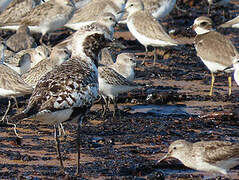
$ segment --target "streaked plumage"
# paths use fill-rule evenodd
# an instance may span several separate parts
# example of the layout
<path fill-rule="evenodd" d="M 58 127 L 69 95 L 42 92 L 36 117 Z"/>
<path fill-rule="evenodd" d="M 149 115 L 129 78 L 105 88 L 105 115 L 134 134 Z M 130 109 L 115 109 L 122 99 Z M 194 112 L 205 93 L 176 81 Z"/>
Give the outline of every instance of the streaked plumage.
<path fill-rule="evenodd" d="M 22 19 L 28 13 L 34 8 L 38 5 L 40 4 L 40 0 L 13 0 L 8 6 L 0 15 L 0 26 L 4 26 L 8 24 L 17 23 L 19 23 Z"/>
<path fill-rule="evenodd" d="M 18 66 L 20 60 L 23 55 L 28 54 L 30 55 L 31 59 L 31 68 L 32 68 L 39 62 L 44 59 L 48 57 L 50 53 L 49 49 L 43 46 L 38 46 L 38 47 L 25 50 L 23 50 L 12 56 L 5 59 L 5 62 L 12 65 L 13 66 Z"/>
<path fill-rule="evenodd" d="M 57 66 L 58 66 L 68 59 L 69 59 L 70 55 L 69 54 L 65 49 L 53 48 L 50 57 L 43 60 L 38 63 L 26 73 L 22 75 L 22 77 L 26 83 L 30 86 L 35 87 L 38 81 L 47 73 Z"/>
<path fill-rule="evenodd" d="M 118 109 L 117 105 L 117 101 L 116 99 L 120 93 L 123 93 L 128 92 L 134 89 L 141 88 L 137 84 L 133 82 L 128 80 L 118 73 L 113 69 L 109 67 L 105 66 L 101 66 L 98 68 L 99 72 L 99 78 L 98 76 L 99 82 L 99 92 L 102 97 L 103 97 L 106 104 L 106 106 L 103 110 L 103 116 L 105 113 L 105 111 L 109 104 L 108 105 L 107 97 L 108 97 L 113 101 L 114 105 L 114 111 L 113 115 L 114 117 L 117 109 Z"/>

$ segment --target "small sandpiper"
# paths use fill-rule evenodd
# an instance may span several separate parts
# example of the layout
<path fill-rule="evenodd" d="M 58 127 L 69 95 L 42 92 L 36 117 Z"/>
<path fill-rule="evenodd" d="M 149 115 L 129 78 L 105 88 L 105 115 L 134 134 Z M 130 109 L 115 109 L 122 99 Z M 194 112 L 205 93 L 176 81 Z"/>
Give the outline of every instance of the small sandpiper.
<path fill-rule="evenodd" d="M 239 14 L 237 17 L 233 18 L 233 19 L 228 21 L 218 27 L 226 28 L 229 27 L 235 28 L 239 28 Z"/>
<path fill-rule="evenodd" d="M 118 111 L 117 102 L 117 98 L 119 94 L 123 93 L 128 92 L 134 89 L 140 88 L 143 86 L 140 86 L 137 84 L 133 82 L 128 80 L 124 77 L 118 73 L 113 69 L 109 67 L 105 66 L 100 66 L 98 70 L 99 70 L 99 78 L 98 76 L 99 82 L 99 93 L 103 98 L 105 102 L 105 108 L 104 106 L 102 115 L 104 115 L 109 105 L 109 101 L 107 99 L 108 96 L 113 102 L 114 106 L 113 117 L 115 117 L 116 113 L 117 109 Z"/>
<path fill-rule="evenodd" d="M 150 45 L 154 47 L 154 65 L 157 59 L 156 54 L 156 48 L 160 47 L 171 46 L 177 46 L 178 42 L 174 40 L 166 33 L 161 25 L 153 16 L 146 11 L 144 11 L 144 7 L 142 1 L 140 0 L 128 0 L 125 8 L 128 12 L 129 14 L 127 18 L 127 25 L 129 29 L 129 30 L 132 34 L 139 42 L 145 46 L 146 52 L 146 56 L 148 51 L 147 47 Z M 145 61 L 145 57 L 142 63 L 142 65 Z"/>
<path fill-rule="evenodd" d="M 223 71 L 228 67 L 232 65 L 234 58 L 238 56 L 238 52 L 237 50 L 231 41 L 225 36 L 215 31 L 212 27 L 212 20 L 206 16 L 202 16 L 195 19 L 193 26 L 194 31 L 198 34 L 195 38 L 194 43 L 197 52 L 197 56 L 199 56 L 203 62 L 207 67 L 210 70 L 212 79 L 211 82 L 211 86 L 209 95 L 212 97 L 214 80 L 215 80 L 214 73 L 218 71 Z M 229 91 L 228 94 L 231 95 L 231 76 L 228 76 L 229 87 Z"/>
<path fill-rule="evenodd" d="M 118 73 L 128 80 L 131 81 L 133 81 L 135 77 L 135 73 L 134 70 L 136 66 L 136 58 L 134 54 L 132 53 L 122 53 L 118 55 L 115 63 L 111 65 L 108 66 L 113 69 Z"/>
<path fill-rule="evenodd" d="M 227 176 L 227 172 L 232 168 L 239 165 L 239 143 L 233 143 L 225 141 L 201 141 L 194 143 L 188 142 L 184 140 L 177 140 L 170 145 L 168 149 L 168 153 L 162 158 L 157 162 L 160 162 L 167 158 L 175 158 L 181 161 L 184 165 L 188 167 L 196 170 L 209 172 L 216 173 L 220 173 Z"/>

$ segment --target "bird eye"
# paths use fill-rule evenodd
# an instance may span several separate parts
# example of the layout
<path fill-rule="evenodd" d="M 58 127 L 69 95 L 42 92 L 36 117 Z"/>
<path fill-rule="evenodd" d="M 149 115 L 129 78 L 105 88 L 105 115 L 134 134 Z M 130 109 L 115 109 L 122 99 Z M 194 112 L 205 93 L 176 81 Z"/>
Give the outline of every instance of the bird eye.
<path fill-rule="evenodd" d="M 172 149 L 176 150 L 178 148 L 175 147 Z"/>
<path fill-rule="evenodd" d="M 199 25 L 204 26 L 208 25 L 207 24 L 207 22 L 203 22 Z"/>
<path fill-rule="evenodd" d="M 132 7 L 133 5 L 134 4 L 129 5 Z"/>
<path fill-rule="evenodd" d="M 111 16 L 109 19 L 109 20 L 113 20 Z"/>

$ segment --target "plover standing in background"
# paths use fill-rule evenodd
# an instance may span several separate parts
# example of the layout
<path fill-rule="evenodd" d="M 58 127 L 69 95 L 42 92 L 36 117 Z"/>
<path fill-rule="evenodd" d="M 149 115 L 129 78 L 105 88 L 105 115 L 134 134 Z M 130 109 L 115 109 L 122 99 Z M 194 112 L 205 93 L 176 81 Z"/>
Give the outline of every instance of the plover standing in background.
<path fill-rule="evenodd" d="M 23 95 L 31 94 L 32 92 L 32 88 L 25 83 L 24 81 L 17 72 L 16 72 L 9 67 L 4 64 L 0 63 L 0 97 L 4 97 L 9 98 L 8 106 L 6 111 L 1 121 L 3 121 L 4 122 L 9 111 L 11 106 L 11 103 L 10 98 L 13 98 L 15 101 L 17 106 L 17 104 L 16 97 L 25 96 Z M 5 44 L 1 41 L 0 45 L 0 49 L 1 57 L 2 58 L 4 58 L 4 54 Z M 30 61 L 25 61 L 25 59 L 22 59 L 19 63 L 23 66 L 25 66 L 26 63 L 30 64 Z M 16 125 L 8 122 L 8 118 L 6 123 L 10 125 L 14 125 L 14 130 L 15 134 L 19 137 L 17 133 L 16 132 Z M 1 62 L 5 62 L 3 61 L 5 60 L 1 59 Z M 26 62 L 23 63 L 21 62 L 22 60 Z"/>
<path fill-rule="evenodd" d="M 32 68 L 39 62 L 44 59 L 48 57 L 50 53 L 49 49 L 44 46 L 38 46 L 38 47 L 25 50 L 23 50 L 14 55 L 10 57 L 6 58 L 4 62 L 5 62 L 12 65 L 13 66 L 18 66 L 19 62 L 23 55 L 28 54 L 30 55 L 31 59 L 31 68 Z"/>
<path fill-rule="evenodd" d="M 26 73 L 22 75 L 23 80 L 30 86 L 34 88 L 39 80 L 47 73 L 57 66 L 61 65 L 63 62 L 70 58 L 70 54 L 68 52 L 65 48 L 61 49 L 60 50 L 57 46 L 56 48 L 53 48 L 50 57 L 46 58 L 38 63 Z"/>
<path fill-rule="evenodd" d="M 36 86 L 30 99 L 27 107 L 23 113 L 11 118 L 16 119 L 29 118 L 44 124 L 54 125 L 55 127 L 56 148 L 60 162 L 61 168 L 64 172 L 64 168 L 60 148 L 60 143 L 57 135 L 58 133 L 58 124 L 70 120 L 78 120 L 77 139 L 77 146 L 76 146 L 78 154 L 77 161 L 77 174 L 80 175 L 80 133 L 81 123 L 84 117 L 98 96 L 98 62 L 97 58 L 100 50 L 105 47 L 110 46 L 110 42 L 106 39 L 102 30 L 89 27 L 90 28 L 74 33 L 72 48 L 72 57 L 68 60 L 55 68 L 40 79 Z"/>
<path fill-rule="evenodd" d="M 132 34 L 139 42 L 145 46 L 146 52 L 146 56 L 148 53 L 147 45 L 148 46 L 150 45 L 154 47 L 154 65 L 157 59 L 156 54 L 156 48 L 160 47 L 171 46 L 177 46 L 178 42 L 174 40 L 165 32 L 163 28 L 155 18 L 146 11 L 144 11 L 144 7 L 142 1 L 140 0 L 128 0 L 125 8 L 129 13 L 129 14 L 127 18 L 127 25 L 129 29 L 129 30 Z M 143 63 L 145 62 L 145 58 L 144 59 Z"/>
<path fill-rule="evenodd" d="M 4 26 L 0 28 L 6 29 L 4 28 L 8 29 L 8 27 L 4 27 L 8 24 L 17 23 L 21 24 L 20 23 L 20 22 L 24 16 L 28 13 L 34 8 L 38 5 L 40 4 L 40 0 L 13 0 L 8 6 L 0 15 L 0 26 Z M 19 28 L 14 26 L 15 27 L 11 28 L 15 30 Z"/>
<path fill-rule="evenodd" d="M 159 162 L 165 159 L 170 157 L 175 158 L 181 161 L 184 165 L 188 167 L 196 170 L 222 174 L 227 175 L 227 171 L 235 166 L 239 165 L 239 144 L 225 141 L 202 141 L 194 143 L 188 142 L 184 140 L 177 140 L 172 143 L 168 148 L 168 152 Z"/>
<path fill-rule="evenodd" d="M 117 98 L 120 93 L 123 93 L 128 92 L 134 89 L 140 88 L 142 87 L 133 82 L 128 80 L 118 73 L 113 69 L 109 67 L 105 66 L 100 66 L 98 70 L 99 70 L 99 78 L 98 76 L 99 82 L 99 93 L 103 98 L 105 102 L 105 107 L 103 110 L 102 116 L 103 115 L 104 115 L 106 111 L 106 107 L 107 109 L 109 105 L 107 98 L 108 97 L 113 101 L 114 107 L 113 117 L 115 117 L 117 109 L 118 109 L 117 104 Z"/>
<path fill-rule="evenodd" d="M 228 21 L 218 27 L 226 28 L 229 27 L 235 28 L 239 28 L 239 15 L 233 19 Z"/>
<path fill-rule="evenodd" d="M 105 1 L 99 0 L 93 0 L 90 2 L 81 9 L 77 10 L 72 18 L 65 26 L 75 30 L 77 30 L 82 26 L 87 25 L 91 23 L 96 21 L 99 15 L 101 15 L 105 13 L 112 13 L 115 17 L 117 22 L 119 20 L 122 15 L 122 13 L 118 14 L 119 11 L 123 10 L 125 3 L 126 0 L 103 0 Z"/>
<path fill-rule="evenodd" d="M 108 66 L 113 69 L 118 73 L 128 80 L 133 82 L 135 75 L 134 69 L 136 65 L 136 58 L 134 54 L 132 53 L 122 53 L 118 55 L 115 63 L 111 65 Z"/>
<path fill-rule="evenodd" d="M 142 1 L 144 5 L 144 10 L 149 12 L 156 20 L 162 19 L 169 15 L 169 13 L 173 10 L 174 6 L 175 8 L 176 0 L 142 0 Z M 127 13 L 126 11 L 122 18 L 120 22 L 121 23 L 125 23 L 127 22 L 126 20 L 128 15 L 128 11 Z"/>
<path fill-rule="evenodd" d="M 193 26 L 194 31 L 198 34 L 195 38 L 194 43 L 197 52 L 197 56 L 199 56 L 203 62 L 207 67 L 210 70 L 212 79 L 211 80 L 211 86 L 209 95 L 212 96 L 214 80 L 215 80 L 214 73 L 218 71 L 224 71 L 227 67 L 231 66 L 235 57 L 238 57 L 238 52 L 233 44 L 228 38 L 212 29 L 212 20 L 206 16 L 202 16 L 195 19 Z M 229 91 L 228 94 L 231 95 L 231 76 L 228 76 L 229 87 Z"/>
<path fill-rule="evenodd" d="M 6 42 L 6 45 L 16 52 L 16 53 L 22 50 L 25 50 L 31 48 L 36 48 L 37 46 L 37 45 L 34 38 L 31 36 L 29 28 L 26 26 L 20 26 L 15 34 L 8 38 Z"/>

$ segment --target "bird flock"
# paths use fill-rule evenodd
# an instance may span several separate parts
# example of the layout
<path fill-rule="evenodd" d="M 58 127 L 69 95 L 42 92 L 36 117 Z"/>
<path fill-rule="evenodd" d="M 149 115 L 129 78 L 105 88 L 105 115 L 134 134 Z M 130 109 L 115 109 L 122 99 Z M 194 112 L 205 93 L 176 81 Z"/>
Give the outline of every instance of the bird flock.
<path fill-rule="evenodd" d="M 154 66 L 157 62 L 157 49 L 166 47 L 179 49 L 184 47 L 183 43 L 172 38 L 165 30 L 160 21 L 170 13 L 176 5 L 176 0 L 81 0 L 77 1 L 71 0 L 0 0 L 0 29 L 16 30 L 16 33 L 6 40 L 1 38 L 0 49 L 1 58 L 0 71 L 0 96 L 9 99 L 8 107 L 1 121 L 14 127 L 14 131 L 17 137 L 22 138 L 17 131 L 17 126 L 13 122 L 19 123 L 23 120 L 32 120 L 37 124 L 45 124 L 54 126 L 57 155 L 59 159 L 61 171 L 65 172 L 64 164 L 60 146 L 59 134 L 63 129 L 62 123 L 70 121 L 77 121 L 77 130 L 76 149 L 78 153 L 76 174 L 80 175 L 80 131 L 82 123 L 91 107 L 99 98 L 103 98 L 102 117 L 107 112 L 111 101 L 114 105 L 113 117 L 120 116 L 117 104 L 117 97 L 121 94 L 136 89 L 141 89 L 146 86 L 135 82 L 136 55 L 129 52 L 121 53 L 114 59 L 110 50 L 115 49 L 127 50 L 127 46 L 114 39 L 114 31 L 118 23 L 125 24 L 130 32 L 145 49 L 145 55 L 141 65 L 144 65 L 148 55 L 148 47 L 152 46 L 154 50 Z M 219 71 L 230 72 L 234 71 L 234 79 L 239 86 L 239 52 L 229 38 L 214 29 L 213 21 L 206 15 L 195 18 L 192 28 L 196 33 L 194 43 L 196 54 L 202 61 L 211 73 L 211 87 L 208 95 L 213 96 L 213 87 L 215 78 L 214 74 Z M 169 157 L 178 158 L 185 166 L 202 171 L 218 172 L 226 175 L 229 169 L 239 164 L 239 144 L 222 141 L 203 141 L 195 143 L 191 143 L 184 140 L 178 140 L 171 144 L 167 153 L 159 162 Z M 24 110 L 8 118 L 7 115 L 11 107 L 11 97 L 18 107 L 16 98 L 25 95 L 31 95 L 28 103 Z M 68 28 L 72 29 L 72 34 L 52 47 L 46 39 L 51 33 L 63 28 Z M 219 26 L 223 28 L 230 27 L 239 29 L 239 15 L 233 19 Z M 208 15 L 213 6 L 226 6 L 230 0 L 220 0 L 216 2 L 209 0 Z M 231 95 L 231 85 L 232 77 L 228 75 L 229 90 L 227 94 Z M 37 41 L 33 38 L 32 33 L 40 33 L 41 37 Z"/>

